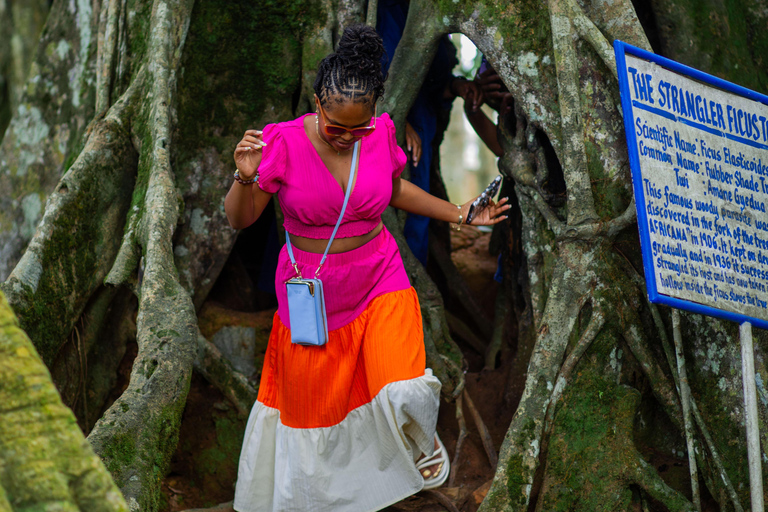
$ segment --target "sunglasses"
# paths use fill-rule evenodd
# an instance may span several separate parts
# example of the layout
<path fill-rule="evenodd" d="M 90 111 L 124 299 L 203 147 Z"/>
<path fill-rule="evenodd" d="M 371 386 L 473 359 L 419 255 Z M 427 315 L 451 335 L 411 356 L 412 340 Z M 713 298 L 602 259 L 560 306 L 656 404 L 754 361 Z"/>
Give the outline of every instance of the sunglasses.
<path fill-rule="evenodd" d="M 374 110 L 373 125 L 367 127 L 349 128 L 339 125 L 331 124 L 328 119 L 321 104 L 319 107 L 319 111 L 323 117 L 324 123 L 324 130 L 327 135 L 336 137 L 337 136 L 341 136 L 348 132 L 355 138 L 361 138 L 370 135 L 376 129 L 376 106 Z"/>

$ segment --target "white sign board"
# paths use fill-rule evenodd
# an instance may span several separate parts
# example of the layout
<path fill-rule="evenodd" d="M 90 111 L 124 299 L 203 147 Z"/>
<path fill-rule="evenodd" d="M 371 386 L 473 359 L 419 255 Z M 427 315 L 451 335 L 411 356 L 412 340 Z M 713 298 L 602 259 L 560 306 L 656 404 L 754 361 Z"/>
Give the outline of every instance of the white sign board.
<path fill-rule="evenodd" d="M 616 46 L 617 63 L 648 292 L 652 301 L 740 322 L 748 321 L 768 329 L 768 144 L 768 98 L 671 61 L 618 42 Z"/>

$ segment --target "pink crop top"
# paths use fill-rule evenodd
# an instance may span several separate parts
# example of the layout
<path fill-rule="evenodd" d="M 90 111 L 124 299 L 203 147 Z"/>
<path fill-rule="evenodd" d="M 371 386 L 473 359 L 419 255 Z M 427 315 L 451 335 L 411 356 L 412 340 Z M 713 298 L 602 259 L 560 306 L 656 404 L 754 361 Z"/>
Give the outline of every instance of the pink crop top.
<path fill-rule="evenodd" d="M 291 121 L 267 125 L 263 131 L 263 140 L 268 144 L 263 149 L 263 155 L 259 170 L 258 186 L 266 192 L 277 195 L 284 217 L 284 227 L 290 234 L 317 239 L 329 239 L 339 216 L 344 199 L 342 188 L 330 173 L 307 136 L 303 126 L 306 115 Z M 396 142 L 394 123 L 386 113 L 377 118 L 377 129 L 370 135 L 361 140 L 361 151 L 357 178 L 336 237 L 341 238 L 364 235 L 370 232 L 379 224 L 381 215 L 390 202 L 392 193 L 392 179 L 400 175 L 408 158 Z"/>

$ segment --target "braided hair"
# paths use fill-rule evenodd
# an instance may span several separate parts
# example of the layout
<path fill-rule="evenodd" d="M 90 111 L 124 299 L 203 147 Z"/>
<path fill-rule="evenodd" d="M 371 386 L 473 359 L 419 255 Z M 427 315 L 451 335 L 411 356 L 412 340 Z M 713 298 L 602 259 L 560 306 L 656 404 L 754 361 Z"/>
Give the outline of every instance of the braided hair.
<path fill-rule="evenodd" d="M 386 75 L 382 70 L 382 58 L 385 54 L 382 39 L 372 27 L 362 24 L 346 27 L 335 52 L 327 56 L 321 61 L 313 88 L 323 106 L 327 105 L 330 98 L 335 97 L 338 102 L 350 101 L 358 103 L 362 102 L 374 104 L 383 93 Z"/>

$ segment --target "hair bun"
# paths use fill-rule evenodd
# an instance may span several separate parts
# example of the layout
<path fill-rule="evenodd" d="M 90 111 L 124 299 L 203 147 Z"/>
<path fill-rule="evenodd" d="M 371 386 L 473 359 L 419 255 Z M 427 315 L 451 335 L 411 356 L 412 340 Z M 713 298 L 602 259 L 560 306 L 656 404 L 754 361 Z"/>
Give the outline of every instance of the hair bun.
<path fill-rule="evenodd" d="M 381 38 L 373 28 L 364 24 L 357 24 L 346 27 L 337 48 L 336 53 L 344 58 L 359 59 L 369 59 L 376 62 L 380 62 L 384 53 L 384 49 Z"/>
<path fill-rule="evenodd" d="M 383 93 L 386 76 L 382 68 L 382 60 L 386 55 L 382 39 L 372 27 L 362 24 L 357 24 L 345 28 L 335 53 L 325 57 L 320 63 L 314 85 L 315 92 L 324 105 L 328 93 L 341 93 L 346 96 L 352 97 L 363 96 L 371 95 L 374 103 Z"/>

